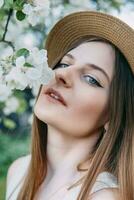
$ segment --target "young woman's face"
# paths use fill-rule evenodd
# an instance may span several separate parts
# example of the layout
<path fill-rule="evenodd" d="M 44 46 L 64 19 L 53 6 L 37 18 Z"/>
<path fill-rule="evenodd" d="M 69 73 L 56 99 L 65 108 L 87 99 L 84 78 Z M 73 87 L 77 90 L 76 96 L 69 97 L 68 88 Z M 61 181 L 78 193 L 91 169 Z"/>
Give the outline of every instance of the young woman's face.
<path fill-rule="evenodd" d="M 109 89 L 110 85 L 113 75 L 115 59 L 115 53 L 110 45 L 102 42 L 93 41 L 84 43 L 71 50 L 61 59 L 60 63 L 55 70 L 55 79 L 50 82 L 47 86 L 43 86 L 40 94 L 34 109 L 35 114 L 38 118 L 62 133 L 77 137 L 84 137 L 91 134 L 97 133 L 108 120 L 108 103 Z M 57 102 L 53 102 L 49 101 L 45 93 L 49 87 L 51 87 L 58 91 L 63 97 L 67 105 L 65 106 Z"/>

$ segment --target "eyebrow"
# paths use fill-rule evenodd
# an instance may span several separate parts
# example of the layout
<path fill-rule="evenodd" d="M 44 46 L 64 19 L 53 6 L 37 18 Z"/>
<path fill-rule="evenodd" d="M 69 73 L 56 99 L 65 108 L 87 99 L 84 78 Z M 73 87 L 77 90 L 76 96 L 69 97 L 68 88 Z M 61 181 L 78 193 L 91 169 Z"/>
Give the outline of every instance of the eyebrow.
<path fill-rule="evenodd" d="M 97 70 L 103 73 L 109 82 L 110 82 L 110 79 L 108 75 L 103 69 L 96 65 L 91 63 L 87 63 L 87 67 L 88 65 L 89 67 Z M 69 54 L 64 55 L 66 56 L 74 60 L 74 59 L 73 55 L 68 53 Z"/>

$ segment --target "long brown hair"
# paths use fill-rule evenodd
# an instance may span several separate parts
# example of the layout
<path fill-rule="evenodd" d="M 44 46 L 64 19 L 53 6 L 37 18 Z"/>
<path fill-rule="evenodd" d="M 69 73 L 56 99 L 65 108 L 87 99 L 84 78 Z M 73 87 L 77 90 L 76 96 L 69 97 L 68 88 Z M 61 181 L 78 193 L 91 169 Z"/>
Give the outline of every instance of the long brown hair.
<path fill-rule="evenodd" d="M 134 114 L 134 76 L 126 59 L 119 49 L 112 44 L 108 41 L 99 37 L 95 38 L 87 38 L 89 37 L 81 39 L 70 48 L 71 49 L 75 47 L 83 42 L 98 41 L 104 42 L 110 44 L 114 48 L 116 57 L 114 74 L 113 79 L 110 86 L 109 103 L 109 125 L 108 129 L 106 133 L 102 132 L 98 141 L 97 142 L 93 152 L 92 153 L 92 160 L 90 155 L 89 159 L 91 159 L 91 164 L 87 174 L 82 184 L 81 190 L 78 196 L 77 200 L 85 200 L 89 199 L 89 195 L 92 187 L 99 173 L 105 170 L 106 171 L 110 172 L 116 176 L 118 181 L 120 200 L 130 200 L 134 199 L 134 133 L 134 120 L 133 122 Z M 47 158 L 46 154 L 47 140 L 47 124 L 39 120 L 34 114 L 32 129 L 31 159 L 25 180 L 17 199 L 20 200 L 33 200 L 41 184 L 45 179 L 47 172 Z M 41 90 L 42 86 L 41 86 L 38 93 L 36 101 L 37 101 Z"/>

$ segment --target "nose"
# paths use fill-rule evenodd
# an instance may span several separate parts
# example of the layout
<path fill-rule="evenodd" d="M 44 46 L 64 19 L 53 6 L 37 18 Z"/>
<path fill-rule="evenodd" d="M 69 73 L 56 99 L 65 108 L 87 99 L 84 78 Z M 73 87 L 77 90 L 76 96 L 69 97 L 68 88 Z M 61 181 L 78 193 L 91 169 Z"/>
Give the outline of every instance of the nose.
<path fill-rule="evenodd" d="M 61 84 L 65 87 L 71 87 L 73 83 L 72 71 L 69 69 L 69 66 L 68 69 L 63 68 L 65 69 L 56 69 L 55 72 L 55 79 L 58 84 Z"/>

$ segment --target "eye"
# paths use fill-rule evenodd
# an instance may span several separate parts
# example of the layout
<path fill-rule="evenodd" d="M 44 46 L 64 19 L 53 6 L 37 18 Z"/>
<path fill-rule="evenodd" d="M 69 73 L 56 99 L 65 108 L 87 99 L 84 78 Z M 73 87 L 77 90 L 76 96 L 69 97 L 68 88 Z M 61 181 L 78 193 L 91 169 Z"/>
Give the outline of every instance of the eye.
<path fill-rule="evenodd" d="M 84 75 L 84 77 L 87 77 L 89 81 L 87 82 L 90 84 L 100 87 L 102 87 L 98 81 L 96 79 L 89 75 Z M 60 68 L 64 68 L 70 65 L 66 64 L 67 63 L 60 63 L 56 65 L 58 66 L 55 67 L 55 69 Z"/>
<path fill-rule="evenodd" d="M 70 65 L 64 63 L 60 63 L 56 65 L 55 69 L 59 68 L 63 68 Z M 65 67 L 62 67 L 63 66 Z"/>
<path fill-rule="evenodd" d="M 84 77 L 88 77 L 88 81 L 89 79 L 88 83 L 101 87 L 102 87 L 98 81 L 94 78 L 93 77 L 88 75 L 84 75 Z"/>

